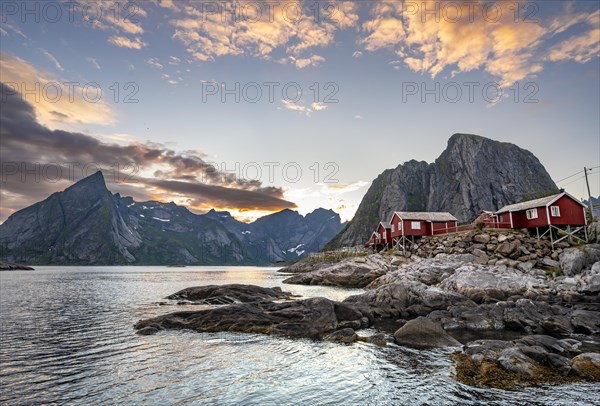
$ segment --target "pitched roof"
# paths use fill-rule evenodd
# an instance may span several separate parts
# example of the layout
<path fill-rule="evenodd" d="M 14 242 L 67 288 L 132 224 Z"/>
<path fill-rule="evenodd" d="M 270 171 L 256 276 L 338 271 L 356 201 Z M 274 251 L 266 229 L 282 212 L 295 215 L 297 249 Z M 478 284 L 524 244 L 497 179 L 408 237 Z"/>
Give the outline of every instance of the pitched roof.
<path fill-rule="evenodd" d="M 571 195 L 566 192 L 561 193 L 537 199 L 532 200 L 510 205 L 504 206 L 495 213 L 498 214 L 509 212 L 519 211 L 541 207 L 545 207 L 553 203 L 562 197 L 566 195 L 578 203 L 585 207 L 587 207 L 577 199 Z"/>
<path fill-rule="evenodd" d="M 391 227 L 391 226 L 390 222 L 385 221 L 381 221 L 380 224 L 381 225 L 383 225 L 385 229 L 390 229 Z M 379 228 L 379 225 L 378 226 Z"/>
<path fill-rule="evenodd" d="M 404 220 L 415 220 L 435 222 L 458 221 L 453 215 L 447 212 L 396 212 L 391 216 L 397 215 Z"/>

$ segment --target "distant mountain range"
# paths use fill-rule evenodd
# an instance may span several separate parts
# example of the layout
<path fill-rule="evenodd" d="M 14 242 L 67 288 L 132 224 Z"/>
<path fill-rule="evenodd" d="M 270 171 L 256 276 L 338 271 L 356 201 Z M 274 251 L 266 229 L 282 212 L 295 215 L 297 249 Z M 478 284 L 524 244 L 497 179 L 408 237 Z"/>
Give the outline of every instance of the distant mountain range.
<path fill-rule="evenodd" d="M 249 224 L 238 221 L 227 212 L 211 211 L 203 215 L 194 214 L 184 207 L 172 203 L 163 203 L 155 201 L 137 202 L 130 197 L 123 197 L 108 190 L 102 172 L 97 172 L 61 192 L 54 193 L 46 199 L 14 213 L 0 227 L 0 260 L 33 264 L 76 264 L 93 265 L 148 264 L 164 265 L 177 264 L 220 265 L 267 264 L 280 261 L 294 260 L 319 250 L 343 228 L 338 214 L 330 210 L 318 209 L 305 216 L 288 209 L 260 218 Z"/>
<path fill-rule="evenodd" d="M 392 169 L 386 170 L 375 179 L 363 198 L 353 219 L 348 225 L 327 247 L 332 249 L 344 246 L 353 246 L 365 242 L 380 221 L 389 219 L 394 211 L 446 211 L 451 213 L 462 222 L 469 222 L 483 210 L 494 210 L 508 204 L 549 195 L 559 190 L 544 167 L 532 153 L 513 144 L 496 141 L 472 134 L 454 134 L 448 141 L 447 147 L 433 163 L 412 160 Z"/>

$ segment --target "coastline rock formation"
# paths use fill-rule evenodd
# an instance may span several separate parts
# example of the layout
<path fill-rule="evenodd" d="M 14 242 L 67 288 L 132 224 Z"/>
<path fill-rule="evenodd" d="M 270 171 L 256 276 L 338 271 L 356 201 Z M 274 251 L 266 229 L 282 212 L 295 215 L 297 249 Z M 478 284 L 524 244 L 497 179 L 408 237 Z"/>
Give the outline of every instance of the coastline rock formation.
<path fill-rule="evenodd" d="M 474 386 L 490 386 L 505 389 L 510 389 L 520 385 L 545 384 L 551 383 L 558 384 L 583 379 L 594 381 L 600 381 L 600 353 L 582 353 L 579 349 L 581 342 L 573 339 L 559 339 L 545 335 L 530 335 L 513 341 L 491 340 L 478 340 L 468 343 L 465 347 L 463 352 L 452 354 L 456 364 L 456 376 L 459 381 Z"/>
<path fill-rule="evenodd" d="M 311 285 L 334 286 L 352 288 L 363 288 L 376 279 L 383 275 L 391 269 L 392 265 L 381 255 L 373 255 L 366 257 L 359 257 L 349 258 L 333 264 L 309 272 L 299 273 L 283 281 L 284 283 L 293 284 Z"/>
<path fill-rule="evenodd" d="M 205 310 L 177 312 L 140 321 L 134 326 L 142 334 L 151 334 L 164 329 L 188 329 L 200 332 L 218 332 L 227 331 L 309 338 L 320 340 L 339 330 L 347 329 L 355 330 L 369 327 L 372 323 L 373 319 L 372 315 L 360 308 L 323 298 L 317 297 L 308 299 L 280 302 L 252 302 L 221 306 Z M 344 334 L 350 331 L 346 330 Z"/>
<path fill-rule="evenodd" d="M 252 285 L 234 284 L 226 285 L 210 285 L 186 288 L 171 295 L 167 296 L 167 299 L 176 300 L 182 300 L 194 302 L 194 304 L 201 304 L 216 305 L 251 302 L 263 302 L 281 299 L 288 299 L 293 295 L 289 292 L 283 292 L 280 287 L 266 288 Z"/>
<path fill-rule="evenodd" d="M 21 264 L 11 263 L 0 261 L 0 271 L 7 270 L 5 271 L 18 270 L 34 270 L 34 268 Z"/>

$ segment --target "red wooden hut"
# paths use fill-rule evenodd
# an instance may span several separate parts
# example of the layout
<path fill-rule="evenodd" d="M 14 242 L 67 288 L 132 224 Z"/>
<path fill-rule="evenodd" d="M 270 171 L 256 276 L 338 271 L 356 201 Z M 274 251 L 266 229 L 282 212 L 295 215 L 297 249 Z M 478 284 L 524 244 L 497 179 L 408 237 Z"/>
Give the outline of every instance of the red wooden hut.
<path fill-rule="evenodd" d="M 544 230 L 543 236 L 548 232 L 554 244 L 566 237 L 570 239 L 575 238 L 574 234 L 582 230 L 586 233 L 585 228 L 587 222 L 585 213 L 586 205 L 576 198 L 566 192 L 556 194 L 542 198 L 505 206 L 496 212 L 500 223 L 508 223 L 510 228 L 517 229 L 536 229 L 537 235 L 540 236 L 540 230 Z M 566 236 L 554 242 L 552 230 L 560 230 L 566 233 Z"/>
<path fill-rule="evenodd" d="M 445 212 L 394 212 L 390 220 L 391 228 L 391 237 L 396 243 L 400 238 L 430 235 L 443 234 L 457 231 L 457 219 L 449 213 Z"/>
<path fill-rule="evenodd" d="M 391 234 L 391 228 L 388 222 L 383 221 L 379 223 L 379 224 L 376 230 L 371 235 L 370 239 L 365 243 L 365 247 L 378 246 L 382 246 L 391 245 L 392 241 Z"/>
<path fill-rule="evenodd" d="M 390 223 L 386 221 L 381 221 L 383 222 L 380 222 L 377 229 L 377 233 L 379 236 L 380 240 L 379 240 L 381 245 L 384 245 L 391 244 L 392 240 L 391 233 L 391 227 Z"/>

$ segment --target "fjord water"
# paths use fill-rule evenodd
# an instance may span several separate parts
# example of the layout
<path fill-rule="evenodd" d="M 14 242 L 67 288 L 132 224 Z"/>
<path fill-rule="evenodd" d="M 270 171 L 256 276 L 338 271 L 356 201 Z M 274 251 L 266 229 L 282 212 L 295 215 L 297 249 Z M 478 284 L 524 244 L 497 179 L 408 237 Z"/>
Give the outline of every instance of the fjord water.
<path fill-rule="evenodd" d="M 162 298 L 185 287 L 211 284 L 244 283 L 270 287 L 276 285 L 303 297 L 324 296 L 338 301 L 361 290 L 283 285 L 284 276 L 272 268 L 242 267 L 38 267 L 36 271 L 0 272 L 0 404 L 248 404 L 272 405 L 295 404 L 409 405 L 466 404 L 520 404 L 539 405 L 592 404 L 598 398 L 594 384 L 574 384 L 551 387 L 526 388 L 512 391 L 472 388 L 454 381 L 451 376 L 452 366 L 448 351 L 417 351 L 390 344 L 387 348 L 361 343 L 347 345 L 246 334 L 167 331 L 151 336 L 137 336 L 132 325 L 140 319 L 179 310 L 188 310 L 202 306 L 179 306 Z"/>

